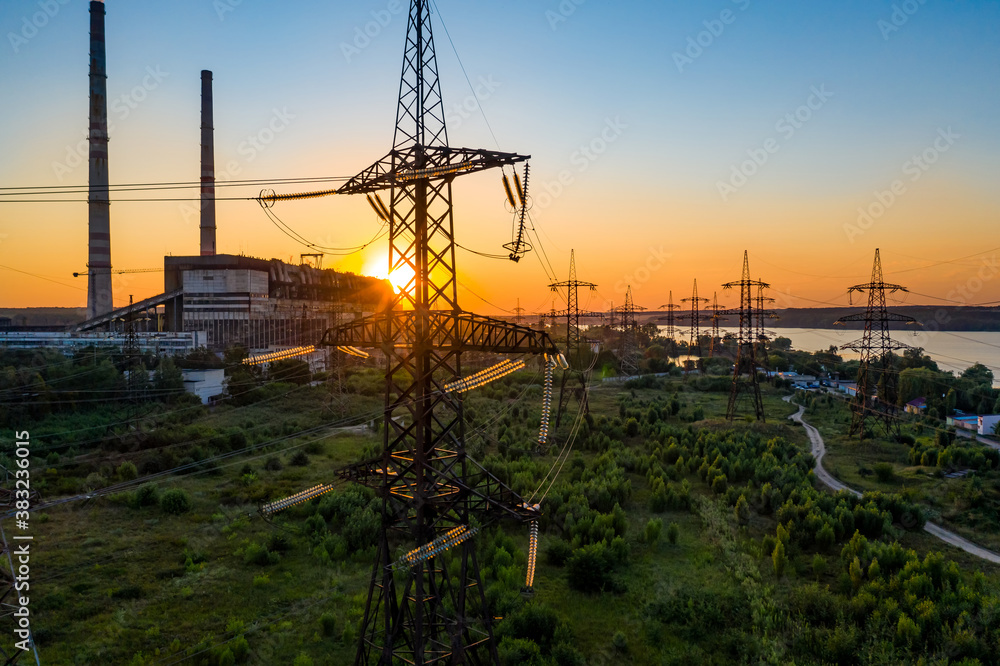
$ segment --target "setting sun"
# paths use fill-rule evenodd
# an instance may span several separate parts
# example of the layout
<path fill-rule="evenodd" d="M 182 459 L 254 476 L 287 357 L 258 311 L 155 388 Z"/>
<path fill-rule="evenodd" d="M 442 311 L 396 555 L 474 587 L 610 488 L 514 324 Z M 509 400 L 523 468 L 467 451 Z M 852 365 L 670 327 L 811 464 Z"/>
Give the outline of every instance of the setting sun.
<path fill-rule="evenodd" d="M 362 272 L 364 275 L 368 275 L 388 280 L 397 294 L 402 293 L 413 280 L 414 276 L 414 271 L 408 266 L 399 266 L 394 271 L 389 271 L 388 255 L 384 254 L 380 254 L 366 262 Z"/>

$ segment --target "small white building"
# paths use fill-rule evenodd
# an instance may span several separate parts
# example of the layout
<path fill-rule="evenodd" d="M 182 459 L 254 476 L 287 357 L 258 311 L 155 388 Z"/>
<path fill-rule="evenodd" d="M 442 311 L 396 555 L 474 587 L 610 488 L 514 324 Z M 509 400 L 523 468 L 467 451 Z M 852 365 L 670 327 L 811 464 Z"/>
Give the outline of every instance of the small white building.
<path fill-rule="evenodd" d="M 998 422 L 1000 424 L 1000 415 L 996 414 L 991 415 L 978 415 L 978 427 L 977 432 L 979 435 L 990 436 L 994 434 L 994 428 Z"/>
<path fill-rule="evenodd" d="M 220 369 L 188 369 L 182 370 L 183 379 L 185 391 L 198 396 L 205 405 L 210 399 L 224 393 L 225 371 Z"/>

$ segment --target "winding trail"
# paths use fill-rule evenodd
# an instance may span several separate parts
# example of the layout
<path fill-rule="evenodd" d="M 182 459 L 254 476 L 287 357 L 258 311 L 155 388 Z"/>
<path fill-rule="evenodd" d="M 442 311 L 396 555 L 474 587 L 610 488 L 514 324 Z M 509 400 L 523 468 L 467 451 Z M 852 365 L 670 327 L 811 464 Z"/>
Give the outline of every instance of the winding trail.
<path fill-rule="evenodd" d="M 803 420 L 804 406 L 798 405 L 798 412 L 788 417 L 803 426 L 811 443 L 811 452 L 815 460 L 814 474 L 825 485 L 833 491 L 845 490 L 861 498 L 862 493 L 845 485 L 829 473 L 822 465 L 822 460 L 826 452 L 825 444 L 818 430 Z M 944 542 L 982 559 L 995 563 L 1000 565 L 1000 554 L 972 543 L 957 534 L 931 522 L 927 522 L 924 527 L 925 531 Z M 792 396 L 788 396 L 783 399 L 790 404 Z"/>

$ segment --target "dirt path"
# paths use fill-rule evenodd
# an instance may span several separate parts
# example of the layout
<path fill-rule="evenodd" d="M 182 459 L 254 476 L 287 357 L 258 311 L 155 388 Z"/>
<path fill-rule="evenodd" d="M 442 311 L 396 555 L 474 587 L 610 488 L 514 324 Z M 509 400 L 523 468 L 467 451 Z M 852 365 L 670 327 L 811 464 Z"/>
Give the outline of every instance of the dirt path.
<path fill-rule="evenodd" d="M 822 465 L 822 460 L 825 454 L 825 444 L 817 429 L 803 420 L 804 406 L 799 406 L 799 411 L 788 418 L 803 425 L 811 443 L 811 452 L 815 460 L 814 474 L 825 485 L 834 491 L 845 490 L 859 497 L 863 494 L 850 488 L 831 475 Z M 927 522 L 924 527 L 925 531 L 946 543 L 982 559 L 995 563 L 1000 565 L 1000 554 L 976 545 L 960 536 L 933 523 Z M 790 396 L 784 400 L 790 402 Z"/>

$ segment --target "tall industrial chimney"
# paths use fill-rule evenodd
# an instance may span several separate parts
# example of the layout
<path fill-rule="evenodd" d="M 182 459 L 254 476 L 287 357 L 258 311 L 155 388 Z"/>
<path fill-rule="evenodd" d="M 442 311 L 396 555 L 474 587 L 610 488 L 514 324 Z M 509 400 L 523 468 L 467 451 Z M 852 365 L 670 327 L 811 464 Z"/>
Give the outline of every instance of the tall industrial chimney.
<path fill-rule="evenodd" d="M 212 82 L 212 72 L 204 69 L 201 73 L 202 95 L 201 151 L 201 188 L 200 247 L 202 256 L 216 255 L 216 220 L 215 197 L 214 140 Z"/>
<path fill-rule="evenodd" d="M 110 211 L 108 157 L 107 86 L 105 36 L 105 7 L 102 1 L 91 1 L 90 6 L 90 75 L 89 152 L 89 192 L 88 197 L 89 231 L 88 282 L 88 318 L 92 318 L 113 310 L 110 245 Z"/>

